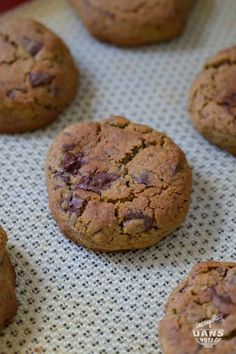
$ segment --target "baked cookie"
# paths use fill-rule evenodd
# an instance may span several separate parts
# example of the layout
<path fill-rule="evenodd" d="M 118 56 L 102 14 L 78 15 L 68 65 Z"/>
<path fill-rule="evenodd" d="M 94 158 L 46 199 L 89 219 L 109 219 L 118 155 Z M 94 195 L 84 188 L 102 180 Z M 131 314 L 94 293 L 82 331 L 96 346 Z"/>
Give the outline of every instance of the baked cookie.
<path fill-rule="evenodd" d="M 186 22 L 193 0 L 128 0 L 121 0 L 117 1 L 113 0 L 68 0 L 72 6 L 79 15 L 84 24 L 92 35 L 102 41 L 114 44 L 120 46 L 132 47 L 169 40 L 182 34 L 186 24 Z"/>
<path fill-rule="evenodd" d="M 218 262 L 210 261 L 200 263 L 195 266 L 185 280 L 180 283 L 172 293 L 166 305 L 164 318 L 161 320 L 159 328 L 159 336 L 163 350 L 163 354 L 221 354 L 231 354 L 236 353 L 236 263 Z M 209 329 L 217 329 L 216 332 L 209 332 Z M 206 346 L 215 342 L 212 348 Z"/>
<path fill-rule="evenodd" d="M 220 52 L 207 61 L 203 70 L 194 81 L 191 88 L 189 100 L 189 108 L 191 120 L 198 131 L 210 142 L 215 144 L 236 156 L 236 46 Z"/>
<path fill-rule="evenodd" d="M 46 165 L 46 175 L 51 212 L 64 234 L 75 242 L 95 250 L 106 251 L 114 251 L 143 248 L 153 245 L 181 225 L 187 213 L 189 207 L 191 188 L 191 172 L 183 152 L 170 138 L 148 127 L 130 122 L 123 117 L 114 116 L 107 120 L 98 123 L 92 122 L 80 123 L 67 127 L 56 139 L 49 150 Z"/>
<path fill-rule="evenodd" d="M 8 324 L 13 319 L 16 314 L 17 310 L 17 304 L 15 292 L 15 272 L 10 260 L 9 254 L 6 250 L 6 244 L 7 238 L 6 234 L 0 226 L 0 328 Z"/>
<path fill-rule="evenodd" d="M 11 20 L 1 20 L 0 27 L 0 103 L 0 132 L 5 133 L 17 133 L 34 130 L 47 124 L 56 118 L 59 114 L 71 101 L 76 94 L 78 82 L 78 71 L 74 63 L 69 51 L 61 39 L 43 25 L 35 21 L 28 19 L 20 19 L 14 18 Z"/>

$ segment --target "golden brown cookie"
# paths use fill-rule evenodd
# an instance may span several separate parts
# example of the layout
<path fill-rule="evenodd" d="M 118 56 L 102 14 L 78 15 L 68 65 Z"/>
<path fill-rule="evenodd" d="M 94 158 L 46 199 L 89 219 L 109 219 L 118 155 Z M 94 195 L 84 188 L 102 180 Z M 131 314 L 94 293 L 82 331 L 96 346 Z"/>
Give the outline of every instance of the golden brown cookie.
<path fill-rule="evenodd" d="M 166 305 L 164 318 L 161 320 L 159 328 L 159 336 L 164 354 L 232 354 L 236 353 L 236 263 L 218 262 L 210 261 L 200 263 L 195 266 L 185 280 L 180 283 L 172 293 Z M 212 343 L 215 343 L 211 348 Z"/>
<path fill-rule="evenodd" d="M 117 1 L 111 0 L 68 0 L 72 6 L 79 15 L 84 24 L 92 35 L 102 41 L 114 44 L 120 46 L 132 47 L 169 40 L 182 34 L 186 24 L 186 22 L 193 0 L 145 0 L 121 0 Z"/>
<path fill-rule="evenodd" d="M 202 72 L 197 77 L 193 83 L 191 88 L 189 100 L 189 108 L 191 120 L 196 129 L 210 142 L 226 150 L 236 156 L 236 47 L 233 47 L 220 52 L 207 61 Z"/>
<path fill-rule="evenodd" d="M 43 25 L 30 19 L 21 19 L 13 18 L 10 20 L 1 20 L 0 29 L 0 132 L 5 133 L 17 133 L 34 130 L 47 124 L 54 120 L 65 107 L 69 104 L 76 94 L 78 82 L 78 71 L 69 51 L 61 39 Z"/>
<path fill-rule="evenodd" d="M 15 292 L 15 272 L 13 267 L 11 263 L 9 255 L 6 249 L 6 244 L 7 238 L 6 234 L 0 226 L 0 328 L 6 326 L 15 317 L 17 310 L 17 302 Z"/>
<path fill-rule="evenodd" d="M 191 172 L 183 152 L 170 138 L 146 126 L 133 123 L 122 117 L 115 116 L 98 124 L 93 122 L 79 123 L 68 127 L 56 138 L 49 151 L 46 164 L 46 175 L 50 208 L 54 217 L 64 234 L 75 242 L 92 249 L 104 251 L 114 251 L 143 248 L 153 245 L 180 226 L 186 215 L 189 207 L 191 188 Z"/>

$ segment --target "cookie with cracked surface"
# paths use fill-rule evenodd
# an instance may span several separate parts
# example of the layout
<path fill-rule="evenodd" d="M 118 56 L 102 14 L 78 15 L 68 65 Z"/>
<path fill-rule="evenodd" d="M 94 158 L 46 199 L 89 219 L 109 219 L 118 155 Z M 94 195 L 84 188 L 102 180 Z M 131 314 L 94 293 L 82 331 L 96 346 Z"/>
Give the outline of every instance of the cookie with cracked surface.
<path fill-rule="evenodd" d="M 187 278 L 183 281 L 175 288 L 170 296 L 166 305 L 164 318 L 160 321 L 159 330 L 159 336 L 163 350 L 163 354 L 181 354 L 185 353 L 190 354 L 212 354 L 232 354 L 236 352 L 236 263 L 208 261 L 209 262 L 202 262 L 194 266 Z M 220 342 L 212 348 L 206 348 L 197 342 L 193 335 L 193 330 L 197 328 L 196 323 L 210 320 L 215 318 L 218 317 L 218 321 L 212 322 L 211 329 L 217 328 L 223 330 L 223 336 Z M 198 340 L 199 333 L 194 332 Z M 210 327 L 198 327 L 205 329 Z"/>
<path fill-rule="evenodd" d="M 46 125 L 53 121 L 65 107 L 69 104 L 76 94 L 78 83 L 78 71 L 69 51 L 61 39 L 43 25 L 31 19 L 23 19 L 14 18 L 1 21 L 0 28 L 0 110 L 0 133 L 19 133 L 27 131 L 31 131 Z"/>
<path fill-rule="evenodd" d="M 112 0 L 68 0 L 72 6 L 79 15 L 84 24 L 91 34 L 99 40 L 120 46 L 131 47 L 154 43 L 169 40 L 182 34 L 186 24 L 187 17 L 194 0 L 129 0 L 131 1 L 123 0 L 116 1 Z"/>
<path fill-rule="evenodd" d="M 64 234 L 75 242 L 95 250 L 108 251 L 114 251 L 143 248 L 153 245 L 180 226 L 186 215 L 189 207 L 191 188 L 191 172 L 183 152 L 173 141 L 164 135 L 146 126 L 133 123 L 122 117 L 114 116 L 109 119 L 101 122 L 94 122 L 80 123 L 70 126 L 63 131 L 53 143 L 48 153 L 46 165 L 46 175 L 50 208 L 54 217 Z"/>
<path fill-rule="evenodd" d="M 7 236 L 4 230 L 0 226 L 0 329 L 10 323 L 15 316 L 17 311 L 17 304 L 15 292 L 15 273 L 14 268 L 11 263 L 9 255 L 6 249 Z"/>
<path fill-rule="evenodd" d="M 197 77 L 193 83 L 190 91 L 189 104 L 190 117 L 193 124 L 198 131 L 210 142 L 226 150 L 235 156 L 236 156 L 236 46 L 220 52 L 207 61 L 203 70 Z"/>

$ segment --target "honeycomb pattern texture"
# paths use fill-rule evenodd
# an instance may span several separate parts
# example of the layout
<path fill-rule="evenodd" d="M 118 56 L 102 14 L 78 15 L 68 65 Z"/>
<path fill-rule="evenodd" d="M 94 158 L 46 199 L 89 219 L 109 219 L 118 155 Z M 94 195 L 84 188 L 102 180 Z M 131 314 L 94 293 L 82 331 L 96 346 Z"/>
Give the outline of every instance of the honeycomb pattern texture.
<path fill-rule="evenodd" d="M 235 236 L 236 222 L 235 206 L 236 190 L 236 169 L 235 158 L 204 140 L 192 127 L 188 120 L 187 105 L 188 91 L 192 80 L 200 70 L 205 59 L 221 49 L 235 44 L 236 26 L 235 18 L 236 0 L 198 0 L 190 16 L 188 25 L 182 37 L 169 43 L 130 50 L 117 48 L 99 43 L 90 37 L 65 0 L 34 0 L 3 16 L 17 15 L 32 17 L 42 22 L 59 34 L 68 44 L 81 70 L 81 82 L 78 94 L 74 102 L 60 118 L 47 128 L 28 134 L 10 136 L 0 135 L 0 223 L 8 233 L 10 253 L 17 272 L 17 295 L 19 303 L 19 311 L 14 323 L 0 333 L 0 354 L 22 353 L 97 354 L 152 354 L 161 353 L 157 333 L 157 324 L 163 313 L 163 307 L 170 292 L 192 267 L 198 261 L 211 259 L 229 261 L 236 261 L 236 240 Z M 193 191 L 190 211 L 183 227 L 156 246 L 145 250 L 114 254 L 95 253 L 77 246 L 62 236 L 49 211 L 44 176 L 44 161 L 49 145 L 60 130 L 72 123 L 84 120 L 97 120 L 107 117 L 112 114 L 121 114 L 139 123 L 144 123 L 168 134 L 186 153 L 193 170 Z"/>

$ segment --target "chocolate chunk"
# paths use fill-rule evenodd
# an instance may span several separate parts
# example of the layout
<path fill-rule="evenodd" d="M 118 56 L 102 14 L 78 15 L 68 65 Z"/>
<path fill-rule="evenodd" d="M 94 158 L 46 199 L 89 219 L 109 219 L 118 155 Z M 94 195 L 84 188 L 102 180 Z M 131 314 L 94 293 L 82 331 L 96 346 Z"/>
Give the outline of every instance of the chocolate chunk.
<path fill-rule="evenodd" d="M 62 147 L 63 152 L 67 152 L 73 150 L 74 149 L 76 145 L 74 144 L 64 144 Z"/>
<path fill-rule="evenodd" d="M 80 216 L 82 214 L 85 203 L 85 200 L 82 199 L 76 196 L 73 196 L 70 202 L 69 207 L 69 208 L 71 212 L 77 214 L 75 215 Z"/>
<path fill-rule="evenodd" d="M 78 189 L 76 188 L 88 191 L 90 186 L 91 181 L 90 177 L 86 176 L 83 176 L 80 180 L 78 184 L 77 184 L 75 188 Z"/>
<path fill-rule="evenodd" d="M 143 171 L 140 175 L 136 176 L 134 176 L 135 181 L 139 184 L 143 184 L 148 185 L 150 183 L 149 179 L 150 175 L 149 175 L 148 171 Z"/>
<path fill-rule="evenodd" d="M 91 191 L 98 193 L 99 193 L 103 190 L 110 188 L 112 182 L 113 182 L 119 178 L 117 175 L 110 173 L 101 172 L 96 174 L 92 177 L 87 176 L 83 176 L 79 182 L 76 187 L 84 190 Z"/>
<path fill-rule="evenodd" d="M 97 173 L 97 174 L 93 176 L 92 181 L 90 187 L 92 191 L 99 192 L 102 190 L 108 189 L 111 185 L 111 183 L 118 179 L 120 177 L 116 175 L 111 173 L 107 173 L 101 172 L 102 173 Z"/>
<path fill-rule="evenodd" d="M 172 169 L 172 174 L 173 176 L 177 174 L 177 173 L 181 171 L 182 167 L 182 164 L 179 162 L 173 166 Z"/>
<path fill-rule="evenodd" d="M 29 75 L 29 79 L 31 84 L 33 88 L 49 84 L 53 81 L 54 77 L 54 76 L 45 72 L 39 71 L 37 72 L 31 72 Z"/>
<path fill-rule="evenodd" d="M 223 304 L 227 304 L 229 305 L 233 303 L 231 297 L 228 295 L 219 295 L 214 287 L 211 288 L 212 299 L 213 303 L 218 307 L 219 307 Z"/>
<path fill-rule="evenodd" d="M 81 158 L 82 158 L 81 154 L 76 155 L 68 151 L 69 152 L 65 152 L 65 153 L 62 160 L 63 168 L 66 172 L 70 172 L 72 173 L 77 172 L 81 165 Z"/>
<path fill-rule="evenodd" d="M 144 226 L 144 231 L 146 231 L 150 229 L 152 227 L 153 223 L 153 218 L 152 218 L 149 216 L 142 213 L 144 212 L 137 210 L 128 210 L 127 214 L 125 215 L 124 220 L 126 222 L 128 222 L 132 220 L 143 220 Z"/>
<path fill-rule="evenodd" d="M 25 36 L 23 38 L 23 44 L 25 48 L 32 56 L 36 56 L 42 48 L 43 47 L 43 43 L 41 41 L 35 40 L 29 37 Z"/>

